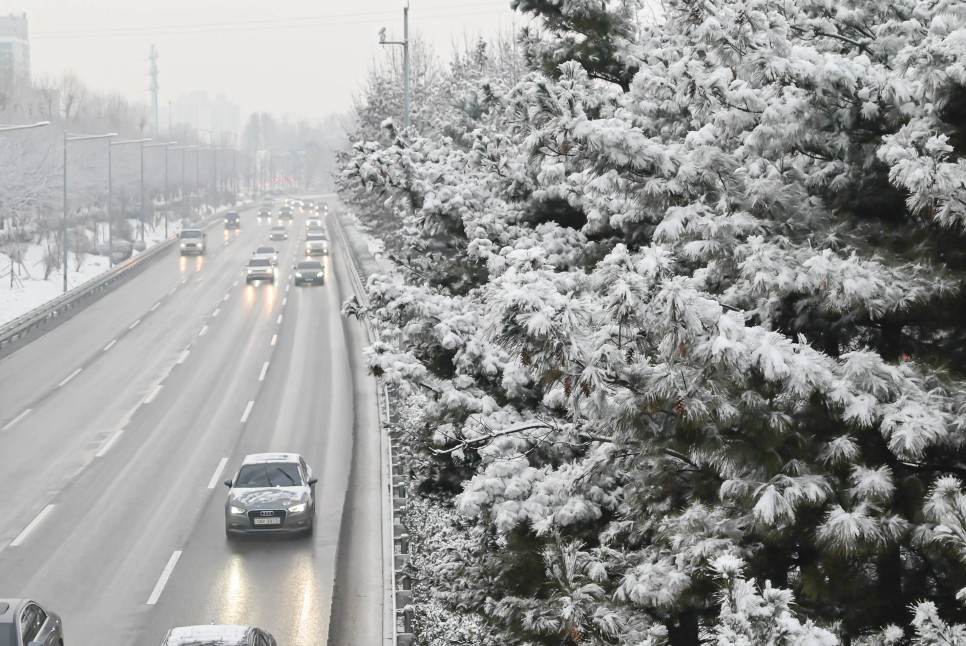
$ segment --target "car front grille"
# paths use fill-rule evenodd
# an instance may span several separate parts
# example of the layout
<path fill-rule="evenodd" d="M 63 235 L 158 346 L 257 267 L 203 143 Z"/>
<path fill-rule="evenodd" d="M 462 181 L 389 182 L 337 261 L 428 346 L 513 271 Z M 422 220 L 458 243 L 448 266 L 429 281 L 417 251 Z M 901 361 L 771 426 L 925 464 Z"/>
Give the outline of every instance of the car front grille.
<path fill-rule="evenodd" d="M 252 528 L 257 529 L 272 529 L 284 527 L 287 511 L 285 510 L 252 510 L 248 512 L 249 521 Z M 272 517 L 278 517 L 282 519 L 279 524 L 266 525 L 254 523 L 256 518 L 270 518 Z"/>

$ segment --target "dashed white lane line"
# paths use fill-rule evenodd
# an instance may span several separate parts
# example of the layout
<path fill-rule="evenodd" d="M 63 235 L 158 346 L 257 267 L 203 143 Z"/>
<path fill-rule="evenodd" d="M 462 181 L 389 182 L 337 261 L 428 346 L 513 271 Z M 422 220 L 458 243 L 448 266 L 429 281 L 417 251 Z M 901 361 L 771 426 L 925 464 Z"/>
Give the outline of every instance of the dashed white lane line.
<path fill-rule="evenodd" d="M 220 312 L 220 307 L 218 308 L 216 308 L 212 314 L 212 317 L 217 317 Z"/>
<path fill-rule="evenodd" d="M 187 349 L 183 351 L 183 352 L 179 357 L 176 363 L 180 365 L 181 364 L 186 360 L 190 352 L 191 351 Z"/>
<path fill-rule="evenodd" d="M 31 523 L 26 526 L 21 532 L 10 544 L 13 547 L 19 546 L 38 525 L 42 522 L 45 517 L 51 513 L 55 505 L 51 504 L 48 504 Z"/>
<path fill-rule="evenodd" d="M 249 401 L 242 416 L 240 421 L 244 424 L 247 420 L 253 407 L 254 402 L 253 400 Z"/>
<path fill-rule="evenodd" d="M 277 340 L 278 336 L 276 333 L 272 338 L 271 343 L 272 346 L 276 345 Z"/>
<path fill-rule="evenodd" d="M 226 293 L 222 300 L 225 301 L 227 301 L 230 296 L 230 293 Z"/>
<path fill-rule="evenodd" d="M 277 324 L 281 324 L 283 319 L 283 315 L 280 314 L 277 319 Z"/>
<path fill-rule="evenodd" d="M 58 387 L 62 387 L 68 383 L 82 371 L 82 368 L 78 368 L 58 384 Z"/>
<path fill-rule="evenodd" d="M 156 302 L 150 309 L 151 312 L 155 311 L 161 304 L 160 302 Z"/>
<path fill-rule="evenodd" d="M 95 454 L 95 457 L 99 458 L 104 456 L 113 445 L 117 441 L 124 431 L 124 429 L 119 429 L 116 433 L 109 438 Z"/>
<path fill-rule="evenodd" d="M 283 297 L 282 304 L 283 308 L 287 303 L 287 297 Z"/>
<path fill-rule="evenodd" d="M 176 291 L 177 290 L 177 286 L 173 288 L 168 292 L 169 297 L 170 296 L 173 295 Z"/>
<path fill-rule="evenodd" d="M 286 290 L 284 291 L 288 292 L 291 286 L 289 283 L 287 286 L 286 284 Z"/>
<path fill-rule="evenodd" d="M 33 410 L 28 408 L 7 423 L 2 429 L 4 431 L 8 430 L 28 415 Z"/>
<path fill-rule="evenodd" d="M 208 326 L 206 325 L 200 330 L 199 335 L 199 336 L 203 336 L 207 333 L 208 329 Z"/>
<path fill-rule="evenodd" d="M 262 368 L 258 379 L 259 381 L 263 381 L 266 375 L 268 367 L 269 367 L 269 362 L 265 362 Z"/>
<path fill-rule="evenodd" d="M 180 550 L 174 552 L 168 561 L 152 593 L 147 602 L 147 605 L 154 605 L 156 604 L 176 565 L 182 553 Z"/>
<path fill-rule="evenodd" d="M 117 343 L 117 339 L 114 339 L 108 344 L 104 347 L 102 351 L 106 351 L 105 352 L 109 350 Z"/>
<path fill-rule="evenodd" d="M 129 330 L 133 330 L 135 328 L 141 323 L 141 319 L 139 319 L 129 326 Z"/>
<path fill-rule="evenodd" d="M 223 457 L 220 461 L 208 485 L 207 489 L 214 489 L 228 461 L 228 457 Z"/>
<path fill-rule="evenodd" d="M 144 400 L 143 403 L 148 404 L 152 403 L 158 395 L 162 389 L 162 385 L 159 384 L 152 390 Z"/>
<path fill-rule="evenodd" d="M 239 282 L 239 280 L 236 280 L 233 284 L 233 286 L 238 286 Z"/>

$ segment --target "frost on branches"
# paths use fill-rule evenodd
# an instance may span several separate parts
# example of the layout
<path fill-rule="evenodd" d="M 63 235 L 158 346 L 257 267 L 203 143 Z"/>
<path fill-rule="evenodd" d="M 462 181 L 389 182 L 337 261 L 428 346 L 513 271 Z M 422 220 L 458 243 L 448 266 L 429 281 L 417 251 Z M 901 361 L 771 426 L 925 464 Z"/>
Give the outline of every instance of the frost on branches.
<path fill-rule="evenodd" d="M 426 402 L 397 435 L 409 452 L 420 492 L 455 504 L 468 545 L 459 552 L 441 547 L 432 601 L 474 616 L 510 644 L 962 644 L 966 595 L 966 297 L 963 293 L 966 124 L 966 8 L 947 2 L 669 1 L 661 23 L 635 0 L 515 0 L 543 28 L 521 35 L 527 75 L 454 71 L 458 91 L 440 95 L 437 110 L 457 126 L 444 133 L 413 130 L 357 142 L 344 176 L 403 214 L 397 272 L 369 280 L 370 312 L 384 333 L 366 356 L 372 371 Z"/>

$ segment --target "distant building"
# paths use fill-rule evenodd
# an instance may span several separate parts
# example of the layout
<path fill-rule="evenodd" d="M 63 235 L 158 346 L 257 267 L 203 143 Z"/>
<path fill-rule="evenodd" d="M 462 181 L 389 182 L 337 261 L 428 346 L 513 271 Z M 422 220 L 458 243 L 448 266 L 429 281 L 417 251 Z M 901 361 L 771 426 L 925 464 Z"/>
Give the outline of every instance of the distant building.
<path fill-rule="evenodd" d="M 180 96 L 171 104 L 169 120 L 174 123 L 190 124 L 199 131 L 198 136 L 203 143 L 231 146 L 237 144 L 237 138 L 241 130 L 241 118 L 239 106 L 227 100 L 224 94 L 218 94 L 213 101 L 206 92 L 195 92 Z"/>
<path fill-rule="evenodd" d="M 7 86 L 24 83 L 30 80 L 30 49 L 28 31 L 28 23 L 26 14 L 18 15 L 11 14 L 6 16 L 0 16 L 0 84 Z"/>

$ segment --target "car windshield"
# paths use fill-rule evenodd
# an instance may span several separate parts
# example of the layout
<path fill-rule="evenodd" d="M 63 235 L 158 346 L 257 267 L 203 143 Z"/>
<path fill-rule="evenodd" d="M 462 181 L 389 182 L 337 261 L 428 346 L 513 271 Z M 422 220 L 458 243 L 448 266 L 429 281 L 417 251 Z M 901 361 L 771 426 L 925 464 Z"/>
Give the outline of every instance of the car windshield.
<path fill-rule="evenodd" d="M 273 227 L 272 229 L 272 233 L 284 233 L 286 232 L 286 228 L 284 227 Z"/>
<path fill-rule="evenodd" d="M 303 484 L 298 468 L 298 464 L 274 462 L 243 465 L 233 486 L 244 488 L 290 486 L 299 486 Z"/>
<path fill-rule="evenodd" d="M 181 232 L 181 238 L 199 238 L 203 235 L 201 231 L 193 230 L 185 230 Z"/>
<path fill-rule="evenodd" d="M 327 236 L 324 233 L 310 232 L 307 235 L 307 240 L 314 241 L 322 241 L 327 240 Z"/>
<path fill-rule="evenodd" d="M 274 254 L 276 250 L 272 247 L 260 247 L 256 249 L 256 253 L 261 254 Z"/>
<path fill-rule="evenodd" d="M 321 263 L 315 262 L 301 262 L 296 266 L 297 270 L 304 271 L 309 271 L 313 270 L 317 271 L 321 271 L 322 267 Z"/>
<path fill-rule="evenodd" d="M 266 258 L 254 258 L 249 261 L 249 266 L 267 266 L 271 264 L 270 260 Z"/>
<path fill-rule="evenodd" d="M 0 646 L 17 646 L 17 636 L 15 630 L 14 624 L 8 624 L 0 624 Z"/>

